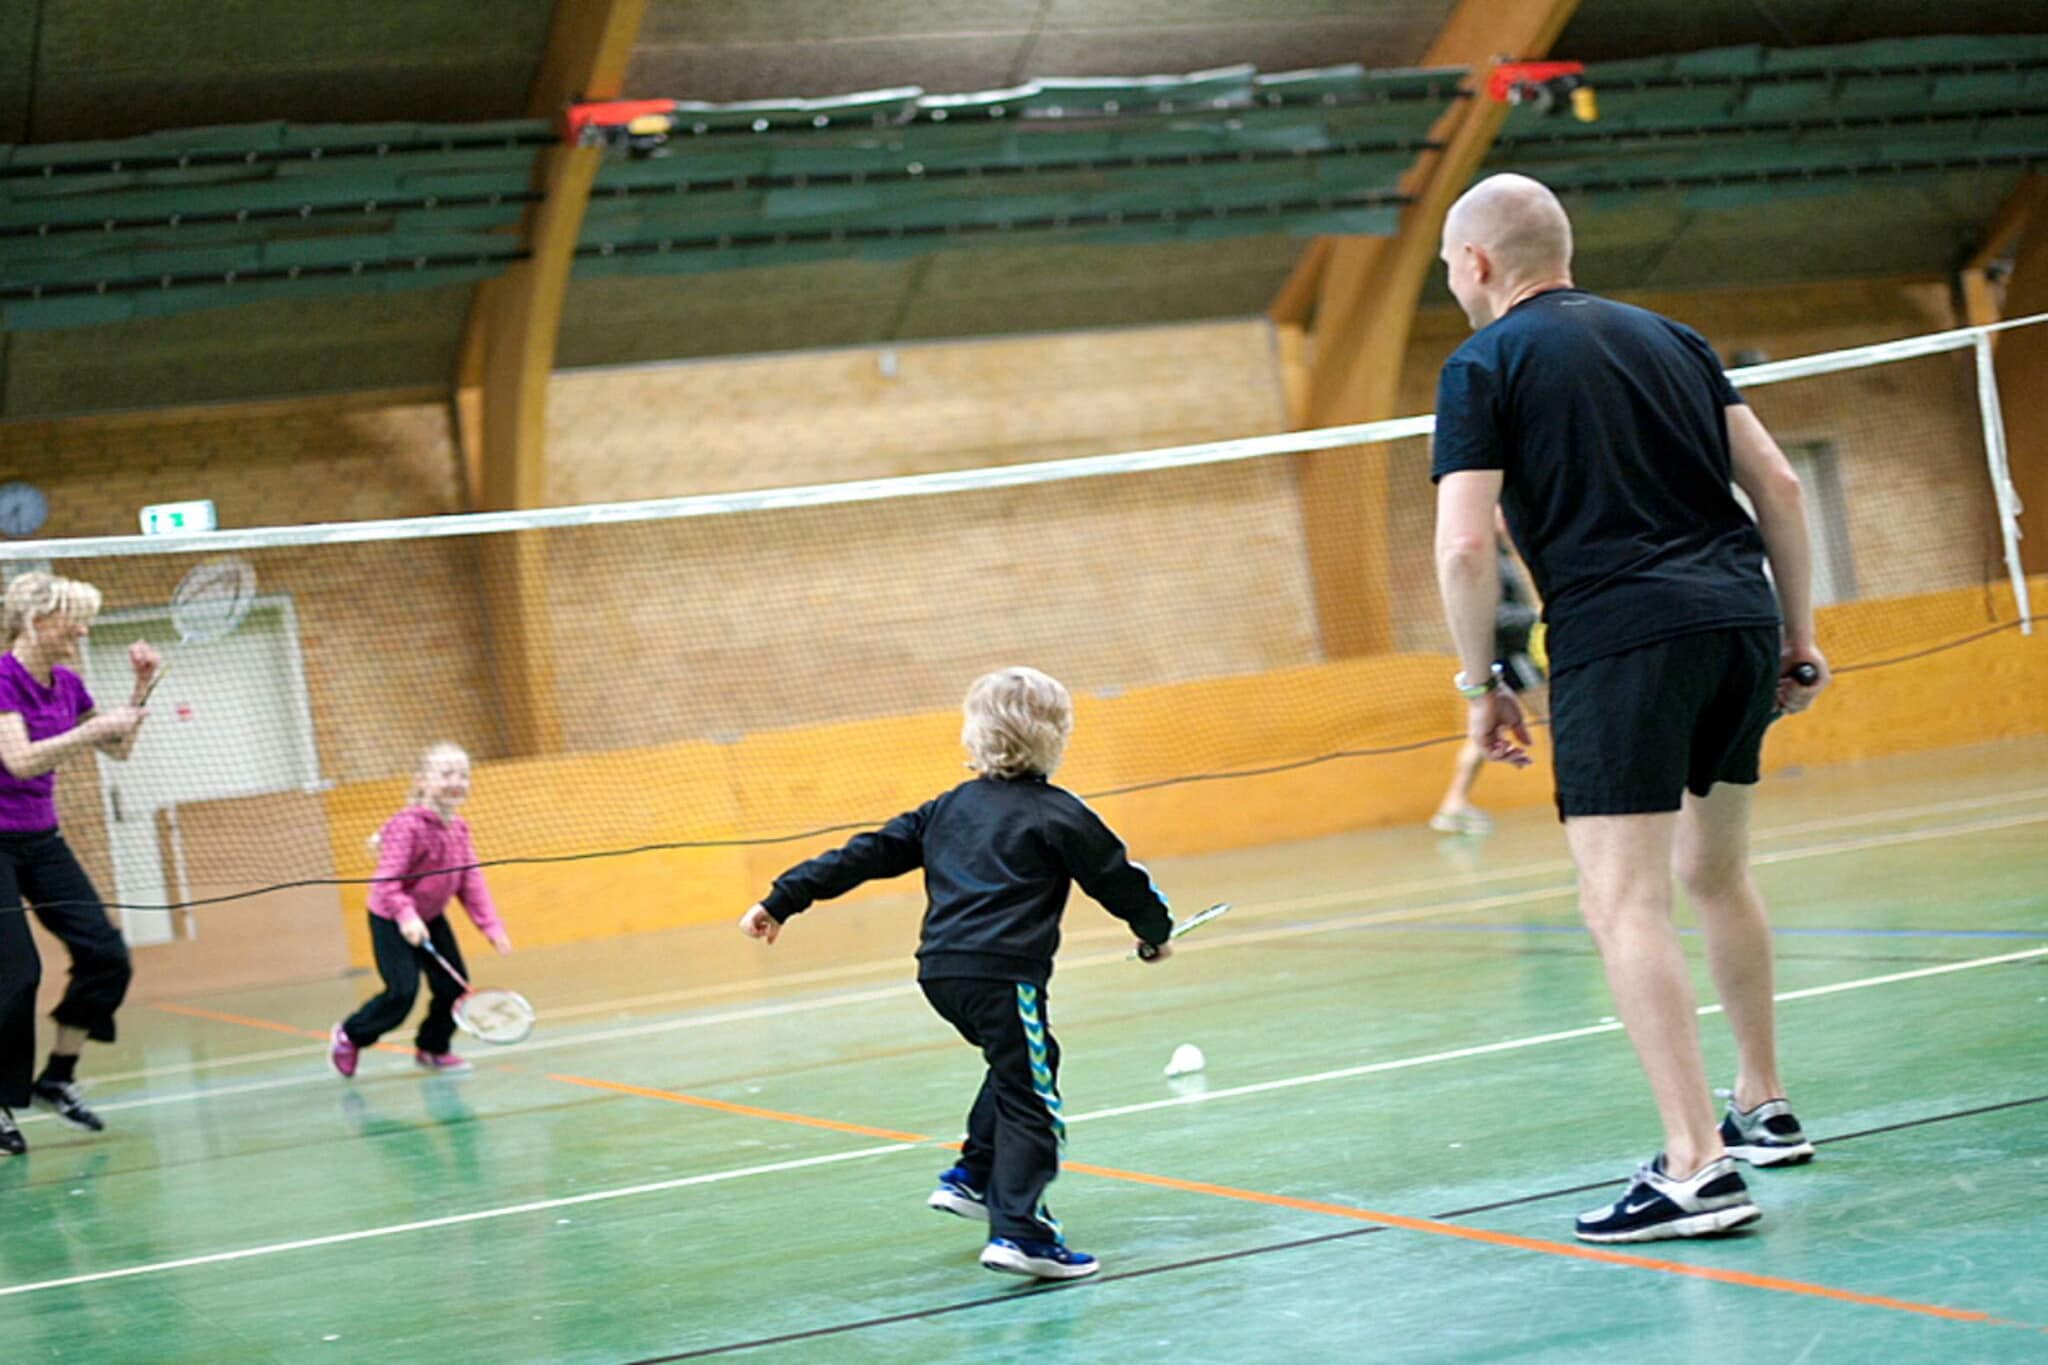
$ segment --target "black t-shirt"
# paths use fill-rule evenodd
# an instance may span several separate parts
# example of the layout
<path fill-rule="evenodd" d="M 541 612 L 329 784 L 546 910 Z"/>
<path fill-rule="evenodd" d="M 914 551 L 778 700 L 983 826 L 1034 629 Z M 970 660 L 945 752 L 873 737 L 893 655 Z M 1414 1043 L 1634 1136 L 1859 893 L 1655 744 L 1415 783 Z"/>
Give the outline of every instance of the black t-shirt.
<path fill-rule="evenodd" d="M 1562 288 L 1525 300 L 1465 342 L 1446 362 L 1439 378 L 1432 479 L 1462 470 L 1501 470 L 1505 519 L 1544 602 L 1553 672 L 1677 636 L 1730 627 L 1777 624 L 1780 613 L 1764 569 L 1764 546 L 1757 528 L 1733 497 L 1725 407 L 1742 402 L 1702 336 L 1652 312 Z"/>

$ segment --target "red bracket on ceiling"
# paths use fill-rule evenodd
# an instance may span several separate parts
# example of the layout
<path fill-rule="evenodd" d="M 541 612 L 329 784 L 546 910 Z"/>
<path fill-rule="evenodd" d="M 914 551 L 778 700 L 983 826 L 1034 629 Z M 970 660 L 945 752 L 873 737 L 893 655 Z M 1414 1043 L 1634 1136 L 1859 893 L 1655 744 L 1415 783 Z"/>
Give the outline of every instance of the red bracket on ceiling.
<path fill-rule="evenodd" d="M 1545 115 L 1567 106 L 1580 122 L 1591 122 L 1598 118 L 1593 86 L 1586 81 L 1584 63 L 1571 61 L 1502 62 L 1489 73 L 1487 93 L 1492 100 L 1513 105 L 1529 104 Z"/>
<path fill-rule="evenodd" d="M 678 102 L 666 99 L 607 101 L 573 104 L 563 112 L 564 139 L 570 146 L 592 146 L 609 145 L 631 140 L 666 137 Z"/>

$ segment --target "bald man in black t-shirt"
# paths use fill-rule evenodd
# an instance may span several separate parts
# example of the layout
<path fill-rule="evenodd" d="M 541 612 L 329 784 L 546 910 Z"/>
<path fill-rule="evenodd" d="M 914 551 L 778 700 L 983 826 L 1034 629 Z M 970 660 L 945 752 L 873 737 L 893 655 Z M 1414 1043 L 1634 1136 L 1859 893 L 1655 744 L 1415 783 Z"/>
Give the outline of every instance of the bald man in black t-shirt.
<path fill-rule="evenodd" d="M 1518 702 L 1490 671 L 1497 582 L 1491 523 L 1498 504 L 1546 606 L 1557 805 L 1579 873 L 1581 909 L 1599 949 L 1621 1018 L 1649 1078 L 1665 1133 L 1664 1151 L 1640 1168 L 1618 1201 L 1580 1217 L 1576 1233 L 1589 1242 L 1630 1242 L 1720 1233 L 1761 1216 L 1734 1161 L 1791 1165 L 1814 1153 L 1784 1097 L 1775 1056 L 1771 932 L 1748 863 L 1749 799 L 1765 730 L 1778 712 L 1803 710 L 1829 681 L 1813 628 L 1810 551 L 1798 478 L 1696 332 L 1656 314 L 1599 298 L 1572 285 L 1570 220 L 1550 190 L 1530 178 L 1503 174 L 1483 181 L 1452 206 L 1442 236 L 1450 286 L 1475 329 L 1440 374 L 1433 470 L 1438 486 L 1436 553 L 1440 586 L 1463 669 L 1454 682 L 1469 702 L 1469 735 L 1492 759 L 1527 765 L 1530 736 Z M 1706 932 L 1709 962 L 1740 1053 L 1734 1097 L 1717 1128 L 1699 1041 L 1694 991 L 1671 914 L 1674 867 Z M 1755 522 L 1736 503 L 1730 481 L 1752 498 Z"/>

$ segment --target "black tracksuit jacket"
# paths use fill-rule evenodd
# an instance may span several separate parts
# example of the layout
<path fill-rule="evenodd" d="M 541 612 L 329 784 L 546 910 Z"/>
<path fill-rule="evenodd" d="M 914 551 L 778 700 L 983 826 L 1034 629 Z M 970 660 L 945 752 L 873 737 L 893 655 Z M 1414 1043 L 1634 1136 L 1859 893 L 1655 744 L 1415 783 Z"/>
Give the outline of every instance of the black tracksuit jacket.
<path fill-rule="evenodd" d="M 1039 775 L 1010 779 L 979 776 L 837 849 L 800 864 L 778 878 L 762 905 L 780 923 L 819 900 L 835 898 L 865 882 L 924 868 L 928 902 L 918 954 L 920 980 L 966 977 L 1045 984 L 1059 943 L 1060 918 L 1073 883 L 1130 926 L 1138 938 L 1157 945 L 1166 941 L 1173 926 L 1169 907 L 1141 864 L 1131 863 L 1122 842 L 1083 801 Z"/>

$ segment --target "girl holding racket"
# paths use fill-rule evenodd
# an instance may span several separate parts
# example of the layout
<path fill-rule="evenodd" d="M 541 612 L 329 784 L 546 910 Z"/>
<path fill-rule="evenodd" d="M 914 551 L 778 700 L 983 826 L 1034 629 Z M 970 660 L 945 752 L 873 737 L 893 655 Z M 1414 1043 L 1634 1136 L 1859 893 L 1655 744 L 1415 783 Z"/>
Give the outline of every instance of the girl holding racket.
<path fill-rule="evenodd" d="M 786 871 L 739 922 L 743 932 L 773 944 L 789 917 L 868 881 L 924 868 L 928 901 L 918 953 L 920 986 L 933 1008 L 982 1054 L 988 1069 L 971 1110 L 959 1162 L 943 1174 L 926 1204 L 936 1210 L 987 1222 L 991 1236 L 979 1257 L 988 1269 L 1043 1279 L 1075 1279 L 1098 1271 L 1097 1258 L 1070 1249 L 1040 1197 L 1057 1174 L 1064 1129 L 1057 1083 L 1060 1049 L 1049 1028 L 1045 999 L 1064 908 L 1074 883 L 1132 928 L 1145 962 L 1165 960 L 1174 926 L 1167 902 L 1115 835 L 1081 799 L 1047 781 L 1060 762 L 1074 720 L 1068 689 L 1038 670 L 1016 667 L 989 674 L 974 682 L 965 699 L 962 739 L 977 777 L 843 846 Z"/>
<path fill-rule="evenodd" d="M 450 922 L 443 913 L 450 898 L 459 900 L 476 926 L 501 954 L 511 952 L 511 942 L 499 919 L 481 873 L 468 826 L 454 811 L 470 794 L 470 767 L 467 753 L 453 744 L 439 743 L 423 752 L 409 803 L 387 822 L 375 840 L 380 856 L 368 905 L 373 951 L 385 988 L 332 1030 L 330 1060 L 342 1077 L 354 1076 L 361 1050 L 401 1024 L 414 1006 L 423 973 L 431 995 L 431 1005 L 416 1034 L 416 1064 L 439 1075 L 466 1072 L 471 1066 L 451 1051 L 455 1003 L 464 994 L 467 969 Z"/>
<path fill-rule="evenodd" d="M 93 885 L 57 827 L 55 768 L 90 747 L 120 761 L 128 758 L 145 715 L 140 705 L 161 662 L 156 650 L 140 640 L 129 649 L 135 681 L 131 704 L 101 713 L 73 668 L 101 603 L 100 591 L 83 582 L 31 571 L 9 582 L 1 609 L 7 652 L 0 656 L 0 1152 L 19 1155 L 27 1148 L 11 1112 L 33 1100 L 74 1126 L 97 1132 L 105 1125 L 82 1101 L 74 1073 L 85 1040 L 114 1041 L 114 1016 L 133 976 L 129 953 Z M 56 1039 L 43 1074 L 31 1081 L 35 1042 L 34 1001 L 41 974 L 40 960 L 23 915 L 24 899 L 72 956 L 71 982 L 54 1012 Z"/>

